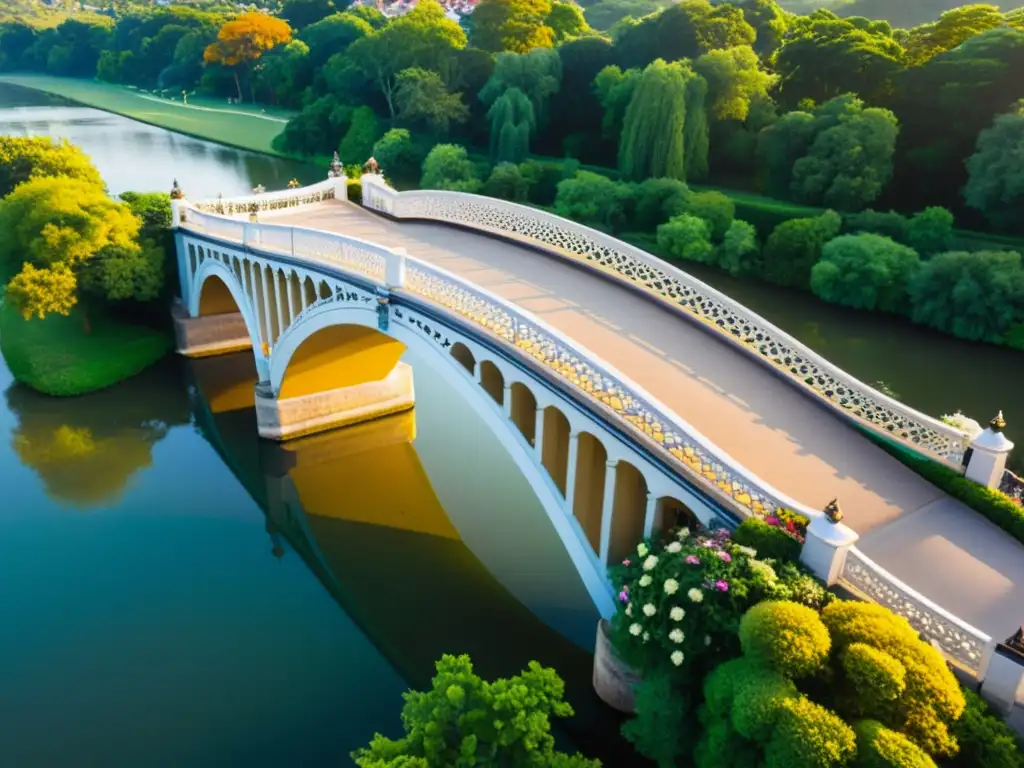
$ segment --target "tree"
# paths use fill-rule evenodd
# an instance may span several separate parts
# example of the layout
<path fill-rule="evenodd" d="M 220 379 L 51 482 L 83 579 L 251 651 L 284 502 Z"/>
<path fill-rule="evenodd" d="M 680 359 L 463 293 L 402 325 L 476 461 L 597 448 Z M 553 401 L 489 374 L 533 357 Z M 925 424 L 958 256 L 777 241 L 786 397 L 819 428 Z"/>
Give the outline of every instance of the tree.
<path fill-rule="evenodd" d="M 517 88 L 528 97 L 533 107 L 533 115 L 538 125 L 545 125 L 548 112 L 548 102 L 559 90 L 562 77 L 561 61 L 557 52 L 550 49 L 538 48 L 523 54 L 505 53 L 497 55 L 493 73 L 478 96 L 485 105 L 491 105 L 511 88 Z"/>
<path fill-rule="evenodd" d="M 510 163 L 500 163 L 493 168 L 490 176 L 484 184 L 483 193 L 487 195 L 519 203 L 527 202 L 530 184 L 529 180 L 524 176 L 517 165 Z"/>
<path fill-rule="evenodd" d="M 292 28 L 298 30 L 309 26 L 335 13 L 336 9 L 332 0 L 285 0 L 280 11 L 280 17 L 287 21 Z"/>
<path fill-rule="evenodd" d="M 300 39 L 308 45 L 310 62 L 315 66 L 320 66 L 334 55 L 343 52 L 355 42 L 373 34 L 374 29 L 368 22 L 351 11 L 330 15 L 303 29 L 299 34 Z"/>
<path fill-rule="evenodd" d="M 756 31 L 756 38 L 753 44 L 753 48 L 759 56 L 767 58 L 780 46 L 784 35 L 789 25 L 786 11 L 774 0 L 747 0 L 739 4 L 745 20 Z"/>
<path fill-rule="evenodd" d="M 373 147 L 380 135 L 379 121 L 372 109 L 361 105 L 353 110 L 350 124 L 338 147 L 338 153 L 342 162 L 346 164 L 363 164 L 371 155 Z"/>
<path fill-rule="evenodd" d="M 405 693 L 402 720 L 406 735 L 397 741 L 376 734 L 369 747 L 355 751 L 351 756 L 359 768 L 446 768 L 460 764 L 473 765 L 488 764 L 543 768 L 599 768 L 600 763 L 580 756 L 556 752 L 550 717 L 571 717 L 574 711 L 564 700 L 564 684 L 555 671 L 530 661 L 528 670 L 511 678 L 488 683 L 475 674 L 469 656 L 445 656 L 437 663 L 431 691 Z"/>
<path fill-rule="evenodd" d="M 953 238 L 954 216 L 944 207 L 931 206 L 917 213 L 909 220 L 907 227 L 906 244 L 918 252 L 923 258 L 949 249 Z"/>
<path fill-rule="evenodd" d="M 42 317 L 51 312 L 66 314 L 76 302 L 76 278 L 89 266 L 89 262 L 108 249 L 120 251 L 139 251 L 135 240 L 141 224 L 126 205 L 110 199 L 101 187 L 85 181 L 60 177 L 34 179 L 20 185 L 0 203 L 0 230 L 7 234 L 0 241 L 0 272 L 6 275 L 21 271 L 12 281 L 13 290 L 7 295 L 26 317 L 33 315 Z"/>
<path fill-rule="evenodd" d="M 654 231 L 658 225 L 685 211 L 690 192 L 685 183 L 677 179 L 662 178 L 646 179 L 638 185 L 636 209 L 633 224 L 637 231 Z"/>
<path fill-rule="evenodd" d="M 939 54 L 954 49 L 971 37 L 1004 24 L 1004 18 L 997 6 L 983 4 L 963 5 L 943 12 L 935 22 L 921 25 L 911 30 L 906 45 L 906 60 L 908 65 L 917 66 Z"/>
<path fill-rule="evenodd" d="M 571 39 L 577 38 L 588 32 L 589 28 L 582 12 L 577 4 L 555 0 L 551 4 L 551 10 L 546 19 L 546 26 L 550 27 L 553 33 L 555 43 L 559 44 Z"/>
<path fill-rule="evenodd" d="M 307 86 L 312 82 L 313 72 L 309 57 L 309 46 L 301 40 L 296 39 L 266 55 L 257 74 L 258 90 L 264 93 L 269 92 L 271 102 L 287 106 L 300 106 L 302 102 L 302 95 Z"/>
<path fill-rule="evenodd" d="M 555 203 L 556 212 L 562 217 L 597 225 L 614 232 L 628 220 L 630 209 L 635 202 L 635 191 L 633 185 L 614 182 L 604 176 L 586 171 L 580 171 L 573 177 L 558 182 Z"/>
<path fill-rule="evenodd" d="M 290 42 L 292 30 L 286 21 L 259 12 L 245 12 L 232 21 L 225 22 L 218 33 L 217 42 L 211 44 L 204 50 L 204 62 L 220 64 L 233 70 L 238 99 L 242 100 L 242 93 L 238 75 L 238 68 L 243 67 L 248 74 L 252 101 L 255 102 L 255 88 L 252 76 L 252 67 L 265 53 L 278 45 Z"/>
<path fill-rule="evenodd" d="M 731 199 L 723 193 L 715 191 L 697 192 L 690 191 L 683 199 L 680 211 L 697 217 L 708 223 L 709 233 L 713 240 L 720 241 L 730 226 L 735 216 L 735 205 Z"/>
<path fill-rule="evenodd" d="M 392 179 L 415 180 L 418 174 L 422 160 L 422 156 L 413 143 L 409 131 L 405 129 L 390 129 L 373 146 L 372 155 L 377 161 L 381 169 Z"/>
<path fill-rule="evenodd" d="M 710 100 L 708 114 L 714 120 L 746 120 L 752 98 L 765 97 L 778 78 L 762 69 L 755 50 L 747 45 L 727 49 L 710 51 L 694 61 L 694 70 L 707 81 Z"/>
<path fill-rule="evenodd" d="M 465 149 L 461 146 L 450 144 L 438 144 L 433 147 L 424 160 L 422 169 L 423 173 L 420 186 L 426 189 L 439 189 L 466 192 L 476 192 L 480 186 L 480 181 Z"/>
<path fill-rule="evenodd" d="M 632 99 L 642 74 L 642 70 L 636 69 L 621 70 L 617 65 L 608 65 L 599 71 L 594 79 L 594 90 L 603 109 L 602 132 L 604 136 L 617 142 L 621 135 L 626 112 Z"/>
<path fill-rule="evenodd" d="M 756 228 L 752 225 L 742 220 L 733 220 L 724 236 L 718 259 L 719 266 L 726 270 L 735 277 L 748 277 L 760 274 L 762 268 L 761 257 Z"/>
<path fill-rule="evenodd" d="M 913 320 L 965 339 L 1001 342 L 1006 332 L 1016 324 L 1024 321 L 1024 270 L 1019 253 L 981 251 L 972 253 L 950 252 L 940 254 L 925 262 L 911 281 L 908 290 L 911 302 Z"/>
<path fill-rule="evenodd" d="M 77 147 L 65 141 L 54 141 L 47 137 L 26 137 L 0 136 L 0 198 L 6 197 L 18 184 L 32 179 L 59 176 L 81 180 L 102 188 L 103 182 L 98 171 L 87 156 Z"/>
<path fill-rule="evenodd" d="M 813 140 L 816 126 L 814 116 L 804 111 L 793 111 L 782 115 L 777 121 L 762 129 L 758 135 L 756 152 L 758 163 L 761 169 L 763 187 L 769 196 L 779 199 L 788 199 L 791 194 L 791 184 L 794 164 L 805 155 Z"/>
<path fill-rule="evenodd" d="M 491 123 L 491 142 L 490 151 L 492 160 L 499 162 L 517 163 L 525 160 L 529 150 L 530 137 L 536 127 L 533 107 L 527 96 L 518 88 L 513 87 L 508 89 L 493 103 L 488 111 L 487 116 Z"/>
<path fill-rule="evenodd" d="M 444 11 L 435 0 L 422 0 L 408 13 L 395 19 L 378 31 L 352 44 L 347 53 L 352 62 L 374 83 L 384 98 L 392 121 L 398 112 L 395 97 L 399 73 L 410 68 L 417 67 L 438 72 L 452 56 L 454 51 L 466 47 L 466 35 L 457 23 L 447 18 Z"/>
<path fill-rule="evenodd" d="M 708 223 L 694 215 L 684 213 L 659 226 L 657 230 L 657 241 L 659 249 L 674 257 L 704 263 L 714 263 L 714 248 L 711 242 L 711 231 Z"/>
<path fill-rule="evenodd" d="M 481 0 L 472 13 L 473 31 L 472 44 L 476 47 L 496 53 L 503 52 L 525 53 L 535 48 L 551 48 L 555 41 L 555 32 L 547 23 L 553 7 L 550 0 Z"/>
<path fill-rule="evenodd" d="M 892 160 L 898 132 L 897 118 L 889 110 L 874 108 L 863 109 L 858 100 L 854 110 L 841 115 L 838 124 L 817 133 L 806 156 L 796 161 L 793 167 L 791 186 L 795 197 L 802 202 L 830 206 L 842 210 L 858 210 L 878 197 L 892 177 Z"/>
<path fill-rule="evenodd" d="M 283 131 L 274 141 L 275 146 L 286 152 L 309 156 L 326 153 L 333 147 L 337 147 L 349 126 L 353 110 L 347 106 L 337 103 L 336 99 L 330 96 L 325 96 L 313 102 L 287 123 Z"/>
<path fill-rule="evenodd" d="M 670 64 L 658 59 L 646 68 L 638 82 L 625 114 L 619 152 L 619 167 L 626 178 L 640 181 L 647 177 L 686 179 L 684 139 L 683 131 L 686 119 L 686 81 L 690 71 L 681 64 Z"/>
<path fill-rule="evenodd" d="M 823 247 L 821 259 L 812 267 L 810 283 L 811 290 L 825 301 L 855 308 L 891 312 L 903 312 L 908 309 L 907 286 L 921 264 L 917 252 L 886 237 L 869 233 L 837 236 Z"/>
<path fill-rule="evenodd" d="M 763 250 L 765 280 L 787 287 L 808 288 L 811 271 L 820 257 L 823 246 L 837 234 L 841 226 L 841 217 L 833 211 L 827 211 L 819 217 L 790 219 L 779 224 L 770 235 Z"/>
<path fill-rule="evenodd" d="M 461 93 L 449 93 L 439 73 L 419 68 L 410 68 L 399 72 L 395 94 L 398 117 L 404 120 L 423 123 L 433 132 L 443 137 L 447 137 L 452 123 L 463 123 L 469 118 L 469 110 L 463 102 Z"/>
<path fill-rule="evenodd" d="M 968 205 L 982 212 L 989 221 L 996 226 L 1024 230 L 1024 224 L 1020 221 L 1022 208 L 1024 204 L 1024 99 L 1015 104 L 1014 110 L 996 118 L 992 126 L 982 131 L 978 136 L 976 152 L 967 161 L 968 181 L 964 191 L 964 198 Z"/>

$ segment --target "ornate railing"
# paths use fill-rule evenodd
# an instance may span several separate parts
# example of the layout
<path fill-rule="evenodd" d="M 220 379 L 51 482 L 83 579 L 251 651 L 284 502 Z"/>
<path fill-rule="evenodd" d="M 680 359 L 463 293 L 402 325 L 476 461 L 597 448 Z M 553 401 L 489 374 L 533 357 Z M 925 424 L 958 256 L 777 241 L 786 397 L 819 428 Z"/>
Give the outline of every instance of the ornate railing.
<path fill-rule="evenodd" d="M 336 186 L 335 179 L 329 179 L 313 185 L 290 189 L 230 198 L 220 198 L 193 203 L 194 207 L 200 211 L 229 216 L 247 215 L 252 212 L 267 213 L 318 203 L 334 199 Z"/>
<path fill-rule="evenodd" d="M 923 637 L 937 647 L 956 664 L 977 675 L 985 655 L 986 647 L 992 640 L 989 636 L 949 613 L 911 588 L 876 564 L 853 546 L 847 553 L 840 576 L 840 582 L 852 590 L 906 618 Z"/>
<path fill-rule="evenodd" d="M 929 457 L 959 468 L 970 437 L 951 426 L 908 407 L 849 375 L 760 316 L 709 286 L 656 257 L 630 245 L 572 221 L 536 209 L 484 196 L 444 191 L 411 191 L 399 193 L 389 187 L 379 176 L 364 175 L 362 185 L 363 206 L 400 218 L 411 218 L 454 223 L 543 246 L 573 260 L 591 263 L 602 271 L 639 286 L 704 323 L 827 402 L 848 417 L 891 436 Z"/>

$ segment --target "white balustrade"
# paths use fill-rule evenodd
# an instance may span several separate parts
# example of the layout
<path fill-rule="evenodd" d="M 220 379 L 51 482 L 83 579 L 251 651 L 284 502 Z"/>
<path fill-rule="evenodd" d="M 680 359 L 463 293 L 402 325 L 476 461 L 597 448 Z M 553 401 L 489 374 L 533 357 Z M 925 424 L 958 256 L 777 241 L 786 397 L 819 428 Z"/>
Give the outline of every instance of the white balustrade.
<path fill-rule="evenodd" d="M 398 192 L 388 187 L 380 176 L 363 175 L 363 206 L 398 217 L 455 223 L 544 246 L 569 259 L 590 263 L 604 272 L 641 287 L 697 319 L 825 401 L 850 419 L 870 426 L 925 455 L 959 468 L 970 438 L 967 434 L 895 400 L 843 371 L 760 316 L 725 295 L 653 255 L 583 225 L 537 209 L 492 198 L 457 192 L 425 190 Z"/>
<path fill-rule="evenodd" d="M 200 211 L 230 216 L 247 215 L 252 212 L 254 205 L 258 213 L 270 213 L 306 205 L 317 204 L 336 197 L 336 180 L 332 178 L 308 186 L 258 194 L 201 201 L 192 205 Z"/>

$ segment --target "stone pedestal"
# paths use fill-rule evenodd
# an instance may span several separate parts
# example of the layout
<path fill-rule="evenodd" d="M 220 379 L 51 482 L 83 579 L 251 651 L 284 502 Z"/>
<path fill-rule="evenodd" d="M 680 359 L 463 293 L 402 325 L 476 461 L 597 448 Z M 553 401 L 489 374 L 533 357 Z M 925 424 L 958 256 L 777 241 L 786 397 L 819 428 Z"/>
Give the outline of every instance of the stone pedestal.
<path fill-rule="evenodd" d="M 205 357 L 230 353 L 251 348 L 252 344 L 242 314 L 238 312 L 203 316 L 195 318 L 189 317 L 187 310 L 177 301 L 172 308 L 172 312 L 178 353 L 190 357 Z"/>
<path fill-rule="evenodd" d="M 256 387 L 256 410 L 259 436 L 268 439 L 282 441 L 331 429 L 351 425 L 413 408 L 415 401 L 412 367 L 400 361 L 386 378 L 303 396 L 282 399 L 274 396 L 267 385 L 261 384 Z"/>
<path fill-rule="evenodd" d="M 1024 705 L 1024 657 L 1000 643 L 996 648 L 989 662 L 980 691 L 981 695 L 1002 715 L 1008 715 L 1016 704 Z"/>
<path fill-rule="evenodd" d="M 853 547 L 859 537 L 852 529 L 840 522 L 834 522 L 825 514 L 812 520 L 808 526 L 805 541 L 801 551 L 801 560 L 812 572 L 815 576 L 830 586 L 837 582 L 848 550 Z"/>
<path fill-rule="evenodd" d="M 1006 438 L 1002 431 L 1005 426 L 1001 411 L 990 423 L 988 427 L 977 435 L 970 444 L 970 454 L 965 471 L 965 476 L 976 483 L 992 489 L 999 489 L 1002 481 L 1008 456 L 1014 444 Z"/>
<path fill-rule="evenodd" d="M 594 656 L 593 685 L 599 698 L 614 709 L 627 714 L 635 714 L 635 687 L 641 680 L 640 676 L 619 660 L 607 636 L 608 622 L 602 618 L 598 623 Z"/>

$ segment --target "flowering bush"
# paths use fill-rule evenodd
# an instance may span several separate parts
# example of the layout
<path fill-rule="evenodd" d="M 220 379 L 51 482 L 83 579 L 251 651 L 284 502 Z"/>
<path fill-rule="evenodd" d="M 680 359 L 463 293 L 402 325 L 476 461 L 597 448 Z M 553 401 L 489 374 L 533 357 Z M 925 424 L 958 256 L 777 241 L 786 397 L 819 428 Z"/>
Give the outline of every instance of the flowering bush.
<path fill-rule="evenodd" d="M 960 411 L 954 412 L 956 413 L 943 415 L 939 418 L 942 422 L 958 430 L 972 439 L 983 431 L 982 426 L 976 421 L 966 416 Z"/>

